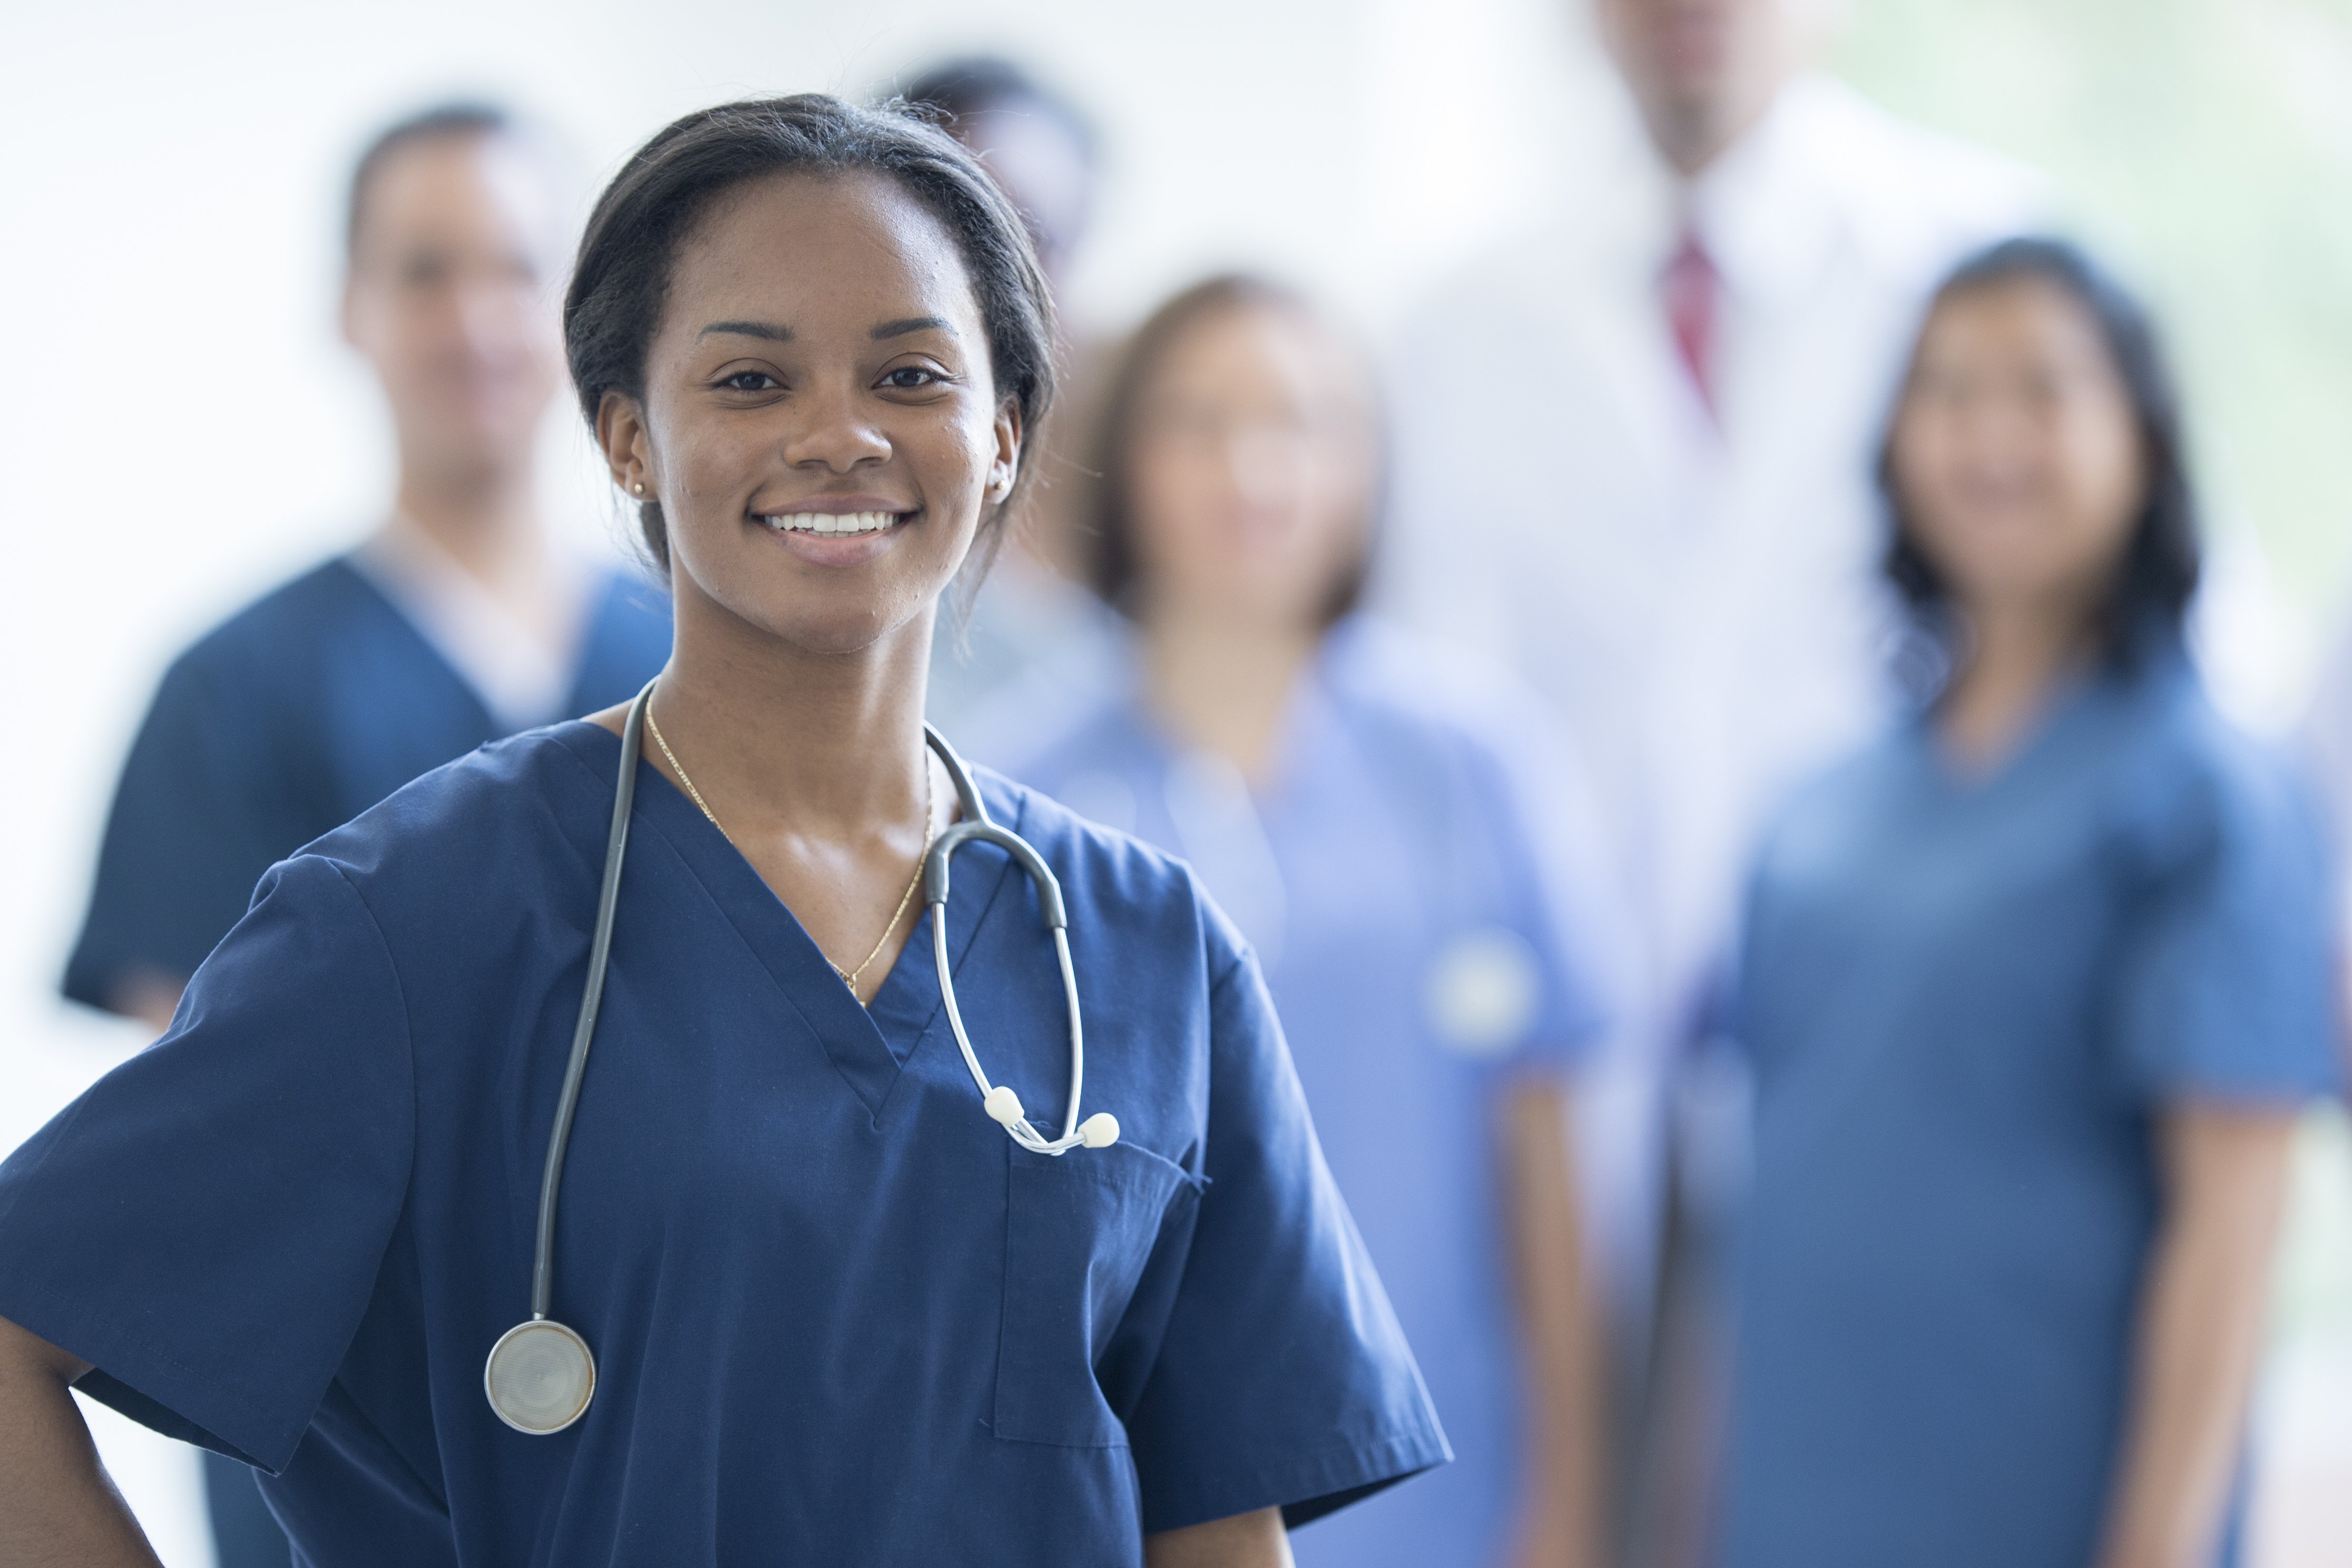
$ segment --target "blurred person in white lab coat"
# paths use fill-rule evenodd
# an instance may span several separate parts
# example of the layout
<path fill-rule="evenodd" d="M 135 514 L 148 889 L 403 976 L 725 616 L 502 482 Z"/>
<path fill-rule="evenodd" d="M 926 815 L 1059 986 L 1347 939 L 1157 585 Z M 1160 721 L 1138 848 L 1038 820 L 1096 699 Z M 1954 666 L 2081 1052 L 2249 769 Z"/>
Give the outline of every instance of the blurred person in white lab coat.
<path fill-rule="evenodd" d="M 1708 1011 L 1752 835 L 1777 792 L 1885 712 L 1880 649 L 1894 621 L 1872 572 L 1878 537 L 1870 459 L 1912 330 L 1935 279 L 1961 254 L 2030 220 L 2042 200 L 2035 179 L 1999 159 L 1898 121 L 1809 66 L 1832 19 L 1833 0 L 1591 0 L 1594 24 L 1636 110 L 1616 166 L 1551 200 L 1524 232 L 1460 272 L 1405 317 L 1394 346 L 1398 536 L 1384 595 L 1412 620 L 1503 657 L 1551 699 L 1589 763 L 1646 948 L 1647 1001 L 1591 1072 L 1580 1143 L 1631 1364 L 1643 1355 L 1672 1167 L 1703 1193 L 1737 1167 L 1736 1093 L 1705 1092 L 1709 1075 L 1683 1068 L 1711 1030 Z M 1669 1162 L 1669 1105 L 1680 1100 L 1686 1159 Z"/>
<path fill-rule="evenodd" d="M 983 586 L 956 585 L 933 650 L 928 709 L 930 719 L 955 731 L 1043 671 L 1069 671 L 1073 705 L 1097 694 L 1087 677 L 1106 665 L 1118 639 L 1112 618 L 1077 580 L 1084 575 L 1077 510 L 1088 494 L 1082 464 L 1072 457 L 1091 445 L 1094 385 L 1105 345 L 1070 329 L 1063 317 L 1063 383 L 1045 449 L 1034 460 L 1036 480 L 1018 525 L 1008 532 L 1001 561 L 987 563 Z M 926 69 L 899 90 L 905 100 L 930 110 L 943 128 L 974 152 L 1024 218 L 1057 304 L 1066 298 L 1068 273 L 1091 225 L 1100 175 L 1100 144 L 1092 121 L 1076 102 L 1012 58 L 978 53 L 950 58 Z"/>

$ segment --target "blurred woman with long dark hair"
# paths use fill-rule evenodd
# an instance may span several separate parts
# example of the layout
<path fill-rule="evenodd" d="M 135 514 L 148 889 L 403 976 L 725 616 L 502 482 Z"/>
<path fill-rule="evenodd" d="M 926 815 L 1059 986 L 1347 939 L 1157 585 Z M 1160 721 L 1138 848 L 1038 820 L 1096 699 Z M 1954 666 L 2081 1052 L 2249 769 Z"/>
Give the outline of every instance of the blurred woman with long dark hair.
<path fill-rule="evenodd" d="M 1758 1068 L 1757 1145 L 1739 1277 L 1738 1349 L 1723 1562 L 1739 1568 L 1935 1565 L 2143 1568 L 2210 1563 L 2222 1540 L 2298 1110 L 2336 1085 L 2326 858 L 2295 781 L 2210 710 L 2182 644 L 2199 556 L 2180 418 L 2150 321 L 2118 284 L 2067 244 L 2011 240 L 1962 265 L 1936 295 L 1890 425 L 1882 471 L 1894 526 L 1887 570 L 1948 673 L 1916 719 L 1800 794 L 1768 838 L 1751 889 L 1738 1023 Z"/>

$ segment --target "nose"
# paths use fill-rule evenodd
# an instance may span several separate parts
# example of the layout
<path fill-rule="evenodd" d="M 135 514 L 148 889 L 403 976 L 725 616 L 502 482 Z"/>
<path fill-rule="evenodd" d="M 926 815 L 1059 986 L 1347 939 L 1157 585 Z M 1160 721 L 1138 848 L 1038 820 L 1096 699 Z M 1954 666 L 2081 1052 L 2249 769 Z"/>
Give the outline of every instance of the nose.
<path fill-rule="evenodd" d="M 1301 460 L 1301 443 L 1293 433 L 1264 423 L 1241 424 L 1227 433 L 1223 447 L 1224 468 L 1236 494 L 1245 504 L 1260 506 L 1276 505 L 1286 500 Z"/>
<path fill-rule="evenodd" d="M 893 451 L 887 436 L 864 414 L 855 395 L 844 389 L 817 390 L 800 405 L 804 417 L 785 438 L 782 456 L 788 466 L 795 468 L 819 467 L 836 473 L 846 473 L 862 465 L 887 462 Z"/>
<path fill-rule="evenodd" d="M 466 348 L 480 358 L 489 359 L 509 350 L 530 331 L 527 323 L 538 301 L 530 289 L 501 278 L 468 277 L 458 279 L 451 289 L 451 315 L 457 336 Z"/>

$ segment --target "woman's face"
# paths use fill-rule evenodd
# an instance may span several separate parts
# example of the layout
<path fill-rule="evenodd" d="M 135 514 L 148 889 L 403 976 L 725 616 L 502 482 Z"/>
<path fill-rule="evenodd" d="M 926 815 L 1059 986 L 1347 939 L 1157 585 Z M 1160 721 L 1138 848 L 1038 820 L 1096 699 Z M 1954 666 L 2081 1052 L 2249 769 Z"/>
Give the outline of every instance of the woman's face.
<path fill-rule="evenodd" d="M 2111 583 L 2146 498 L 2145 458 L 2130 397 L 2093 317 L 2056 284 L 2022 279 L 1970 289 L 1945 299 L 1931 314 L 1895 422 L 1892 452 L 1895 484 L 1919 549 L 1946 579 L 1964 612 L 2031 605 L 2081 616 L 2095 606 Z"/>
<path fill-rule="evenodd" d="M 1318 623 L 1339 578 L 1362 554 L 1373 497 L 1376 461 L 1366 372 L 1345 347 L 1299 312 L 1269 306 L 1236 304 L 1195 319 L 1167 349 L 1135 405 L 1129 506 L 1146 616 L 1165 611 L 1307 629 Z"/>
<path fill-rule="evenodd" d="M 617 482 L 663 505 L 682 624 L 713 613 L 814 652 L 852 653 L 928 615 L 963 562 L 986 510 L 1002 501 L 1014 477 L 1021 435 L 1015 404 L 995 392 L 986 328 L 959 250 L 945 226 L 891 180 L 864 173 L 828 178 L 791 173 L 751 183 L 724 199 L 678 247 L 661 321 L 646 355 L 644 403 L 608 394 L 598 430 Z"/>

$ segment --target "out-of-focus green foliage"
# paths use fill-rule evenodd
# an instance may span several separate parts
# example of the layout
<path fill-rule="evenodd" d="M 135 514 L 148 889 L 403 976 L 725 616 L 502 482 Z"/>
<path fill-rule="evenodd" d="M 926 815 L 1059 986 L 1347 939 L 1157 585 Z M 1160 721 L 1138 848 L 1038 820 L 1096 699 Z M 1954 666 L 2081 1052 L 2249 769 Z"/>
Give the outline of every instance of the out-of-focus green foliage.
<path fill-rule="evenodd" d="M 2261 532 L 2283 592 L 2304 612 L 2333 618 L 2352 576 L 2352 0 L 1856 0 L 1834 62 L 1841 72 L 1890 109 L 2024 159 L 2058 180 L 2075 226 L 2150 290 L 2162 310 L 2189 393 L 2208 493 L 2214 504 L 2242 510 Z"/>

